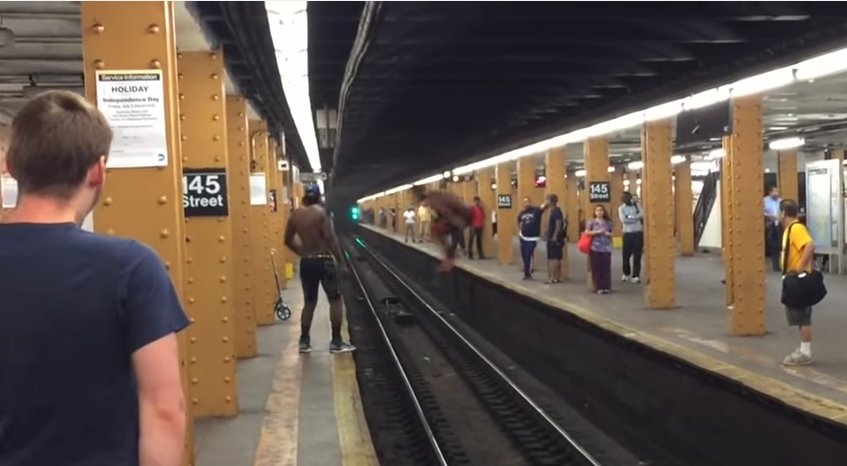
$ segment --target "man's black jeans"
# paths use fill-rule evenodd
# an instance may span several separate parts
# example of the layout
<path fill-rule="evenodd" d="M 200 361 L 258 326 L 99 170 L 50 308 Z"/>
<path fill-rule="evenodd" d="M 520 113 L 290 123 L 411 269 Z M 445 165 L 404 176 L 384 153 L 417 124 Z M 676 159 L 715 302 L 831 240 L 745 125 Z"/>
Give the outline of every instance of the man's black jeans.
<path fill-rule="evenodd" d="M 474 244 L 476 243 L 477 252 L 480 259 L 484 258 L 482 241 L 483 227 L 471 227 L 470 230 L 468 248 L 468 255 L 471 259 L 473 256 L 473 252 Z"/>

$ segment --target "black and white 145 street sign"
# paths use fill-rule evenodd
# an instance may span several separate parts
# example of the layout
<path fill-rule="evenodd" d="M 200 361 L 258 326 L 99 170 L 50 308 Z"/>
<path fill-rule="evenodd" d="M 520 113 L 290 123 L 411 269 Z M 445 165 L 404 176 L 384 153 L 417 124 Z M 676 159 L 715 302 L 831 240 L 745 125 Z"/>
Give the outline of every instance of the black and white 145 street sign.
<path fill-rule="evenodd" d="M 204 169 L 183 169 L 183 200 L 185 217 L 209 216 L 228 216 L 227 185 L 227 176 L 225 170 L 220 168 L 206 168 Z"/>
<path fill-rule="evenodd" d="M 594 203 L 599 203 L 610 202 L 611 200 L 610 182 L 606 181 L 602 181 L 598 182 L 588 182 L 588 188 L 589 202 Z"/>

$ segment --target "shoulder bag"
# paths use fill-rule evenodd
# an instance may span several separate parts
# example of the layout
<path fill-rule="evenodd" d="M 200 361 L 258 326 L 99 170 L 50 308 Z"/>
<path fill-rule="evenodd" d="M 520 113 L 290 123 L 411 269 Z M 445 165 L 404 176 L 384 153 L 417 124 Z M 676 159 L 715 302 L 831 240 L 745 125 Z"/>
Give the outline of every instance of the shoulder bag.
<path fill-rule="evenodd" d="M 827 290 L 824 283 L 823 275 L 817 270 L 813 268 L 811 272 L 800 271 L 798 272 L 788 272 L 788 261 L 790 253 L 791 233 L 792 228 L 797 222 L 790 224 L 783 247 L 783 262 L 782 267 L 783 273 L 781 302 L 786 306 L 793 309 L 802 309 L 816 305 L 824 299 L 827 294 Z"/>

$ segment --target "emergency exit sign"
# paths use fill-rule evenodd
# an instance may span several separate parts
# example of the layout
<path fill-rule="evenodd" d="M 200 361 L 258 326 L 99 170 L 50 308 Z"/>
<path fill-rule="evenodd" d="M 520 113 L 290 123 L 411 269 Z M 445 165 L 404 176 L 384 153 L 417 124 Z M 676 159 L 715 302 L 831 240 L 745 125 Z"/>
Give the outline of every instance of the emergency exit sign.
<path fill-rule="evenodd" d="M 218 216 L 228 216 L 228 208 L 227 177 L 225 170 L 220 168 L 206 168 L 202 169 L 183 169 L 183 201 L 185 217 Z"/>

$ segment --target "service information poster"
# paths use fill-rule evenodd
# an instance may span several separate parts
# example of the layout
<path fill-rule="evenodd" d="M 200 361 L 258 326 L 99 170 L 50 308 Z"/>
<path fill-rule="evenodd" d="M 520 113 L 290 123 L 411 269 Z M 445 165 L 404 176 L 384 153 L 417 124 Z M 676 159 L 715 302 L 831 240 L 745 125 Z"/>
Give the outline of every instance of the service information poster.
<path fill-rule="evenodd" d="M 165 117 L 165 110 L 163 76 L 161 70 L 146 70 L 142 71 L 96 71 L 96 84 L 97 105 L 108 120 L 114 132 L 114 138 L 107 164 L 108 168 L 126 168 L 168 166 L 167 127 Z"/>
<path fill-rule="evenodd" d="M 0 178 L 0 198 L 2 198 L 2 208 L 12 208 L 16 207 L 18 194 L 18 186 L 16 180 L 7 174 L 3 174 Z"/>
<path fill-rule="evenodd" d="M 266 182 L 266 177 L 264 172 L 259 173 L 252 173 L 250 176 L 250 205 L 267 205 L 268 201 L 268 196 Z"/>

